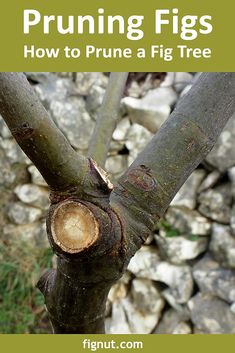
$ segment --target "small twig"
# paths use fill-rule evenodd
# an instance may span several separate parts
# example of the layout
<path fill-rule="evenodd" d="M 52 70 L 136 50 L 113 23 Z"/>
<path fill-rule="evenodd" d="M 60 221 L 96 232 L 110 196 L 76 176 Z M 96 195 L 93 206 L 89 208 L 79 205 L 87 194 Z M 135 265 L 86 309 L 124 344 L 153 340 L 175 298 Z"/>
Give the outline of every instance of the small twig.
<path fill-rule="evenodd" d="M 77 77 L 77 72 L 72 72 L 72 80 L 75 84 Z"/>
<path fill-rule="evenodd" d="M 98 116 L 96 125 L 92 136 L 88 153 L 88 156 L 92 157 L 101 167 L 104 167 L 105 162 L 109 148 L 113 132 L 117 124 L 120 106 L 120 101 L 122 97 L 125 86 L 127 80 L 128 74 L 127 72 L 115 72 L 110 74 L 109 82 L 103 102 Z"/>

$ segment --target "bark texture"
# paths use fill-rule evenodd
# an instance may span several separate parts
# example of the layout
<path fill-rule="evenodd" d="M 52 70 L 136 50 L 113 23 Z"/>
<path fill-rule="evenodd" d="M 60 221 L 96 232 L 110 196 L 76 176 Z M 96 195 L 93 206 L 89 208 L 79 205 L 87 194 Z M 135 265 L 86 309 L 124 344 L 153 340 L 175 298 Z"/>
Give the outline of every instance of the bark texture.
<path fill-rule="evenodd" d="M 177 192 L 192 172 L 210 151 L 214 145 L 225 124 L 235 111 L 235 73 L 203 73 L 189 92 L 181 100 L 173 112 L 150 142 L 121 178 L 111 195 L 111 203 L 113 207 L 117 206 L 122 218 L 135 235 L 128 237 L 133 240 L 135 249 L 136 244 L 141 244 L 144 240 L 152 227 L 164 213 Z"/>
<path fill-rule="evenodd" d="M 43 275 L 38 284 L 45 298 L 46 305 L 55 333 L 100 333 L 104 331 L 104 316 L 106 299 L 111 285 L 120 278 L 131 258 L 147 238 L 157 220 L 162 216 L 175 194 L 194 169 L 203 159 L 213 146 L 222 129 L 235 110 L 235 73 L 204 73 L 187 95 L 182 99 L 172 114 L 149 144 L 120 179 L 117 185 L 113 188 L 104 171 L 90 158 L 85 159 L 77 155 L 49 118 L 46 112 L 32 92 L 26 80 L 21 74 L 9 73 L 0 73 L 0 111 L 13 134 L 22 148 L 35 164 L 47 181 L 52 190 L 51 197 L 51 205 L 47 219 L 47 231 L 51 246 L 58 258 L 57 270 L 52 270 Z M 108 143 L 103 150 L 106 155 Z"/>
<path fill-rule="evenodd" d="M 24 74 L 22 73 L 6 73 L 2 72 L 0 75 L 0 112 L 19 145 L 39 170 L 50 187 L 56 190 L 64 190 L 81 184 L 82 179 L 87 172 L 88 166 L 86 159 L 76 153 L 60 130 L 56 126 L 31 88 Z"/>

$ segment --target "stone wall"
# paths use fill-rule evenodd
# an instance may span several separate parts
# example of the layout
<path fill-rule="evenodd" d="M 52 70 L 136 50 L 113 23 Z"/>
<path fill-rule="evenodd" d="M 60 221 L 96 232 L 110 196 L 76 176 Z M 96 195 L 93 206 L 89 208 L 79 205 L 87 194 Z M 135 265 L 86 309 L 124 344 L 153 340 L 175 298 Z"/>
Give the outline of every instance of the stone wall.
<path fill-rule="evenodd" d="M 157 226 L 154 233 L 132 259 L 124 276 L 110 291 L 107 306 L 106 329 L 108 333 L 235 333 L 235 208 L 234 204 L 235 190 L 235 114 L 230 120 L 221 135 L 215 147 L 206 159 L 193 173 L 172 202 L 165 216 Z M 145 75 L 143 81 L 132 80 L 122 101 L 120 120 L 114 132 L 106 167 L 113 179 L 118 178 L 144 147 L 168 116 L 180 97 L 186 93 L 198 76 L 191 73 L 167 73 L 162 82 L 157 75 Z M 1 166 L 0 170 L 1 208 L 0 219 L 2 230 L 2 237 L 15 237 L 29 241 L 40 247 L 48 247 L 45 229 L 45 216 L 48 205 L 48 189 L 43 179 L 37 170 L 16 144 L 1 117 L 0 122 L 0 154 Z M 69 140 L 72 146 L 82 154 L 86 154 L 89 141 L 107 84 L 108 77 L 101 73 L 77 73 L 76 77 L 71 73 L 26 73 L 29 80 L 54 121 Z"/>

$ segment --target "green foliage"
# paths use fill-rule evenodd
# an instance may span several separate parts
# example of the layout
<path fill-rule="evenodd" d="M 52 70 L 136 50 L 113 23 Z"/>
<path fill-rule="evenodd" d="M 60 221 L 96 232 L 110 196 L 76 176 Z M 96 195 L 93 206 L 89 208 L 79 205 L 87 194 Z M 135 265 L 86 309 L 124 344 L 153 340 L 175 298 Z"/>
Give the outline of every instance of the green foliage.
<path fill-rule="evenodd" d="M 196 234 L 191 234 L 188 236 L 188 240 L 195 241 L 197 241 L 199 238 L 200 237 Z"/>
<path fill-rule="evenodd" d="M 180 231 L 177 229 L 173 227 L 173 226 L 163 219 L 159 221 L 159 229 L 163 229 L 165 232 L 165 237 L 171 237 L 169 238 L 176 237 L 182 235 Z M 184 235 L 188 240 L 193 241 L 197 241 L 199 236 L 196 234 L 190 234 L 186 236 Z"/>
<path fill-rule="evenodd" d="M 48 332 L 48 324 L 43 306 L 44 300 L 39 290 L 35 288 L 38 279 L 44 270 L 52 266 L 52 251 L 49 249 L 42 249 L 21 241 L 14 239 L 0 240 L 0 333 L 39 333 Z"/>
<path fill-rule="evenodd" d="M 168 237 L 175 237 L 180 235 L 180 231 L 164 220 L 162 219 L 159 223 L 159 228 L 164 230 L 165 232 L 165 236 Z"/>

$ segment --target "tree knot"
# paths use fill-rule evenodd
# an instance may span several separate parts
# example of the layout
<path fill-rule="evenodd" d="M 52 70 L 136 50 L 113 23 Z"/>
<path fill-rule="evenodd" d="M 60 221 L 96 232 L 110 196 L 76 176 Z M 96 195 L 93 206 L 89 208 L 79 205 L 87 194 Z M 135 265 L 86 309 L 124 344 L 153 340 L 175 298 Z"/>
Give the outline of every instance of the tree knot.
<path fill-rule="evenodd" d="M 12 131 L 12 135 L 14 136 L 16 140 L 21 141 L 29 138 L 33 135 L 34 131 L 34 129 L 30 126 L 28 122 L 26 122 L 21 125 L 11 130 Z"/>

